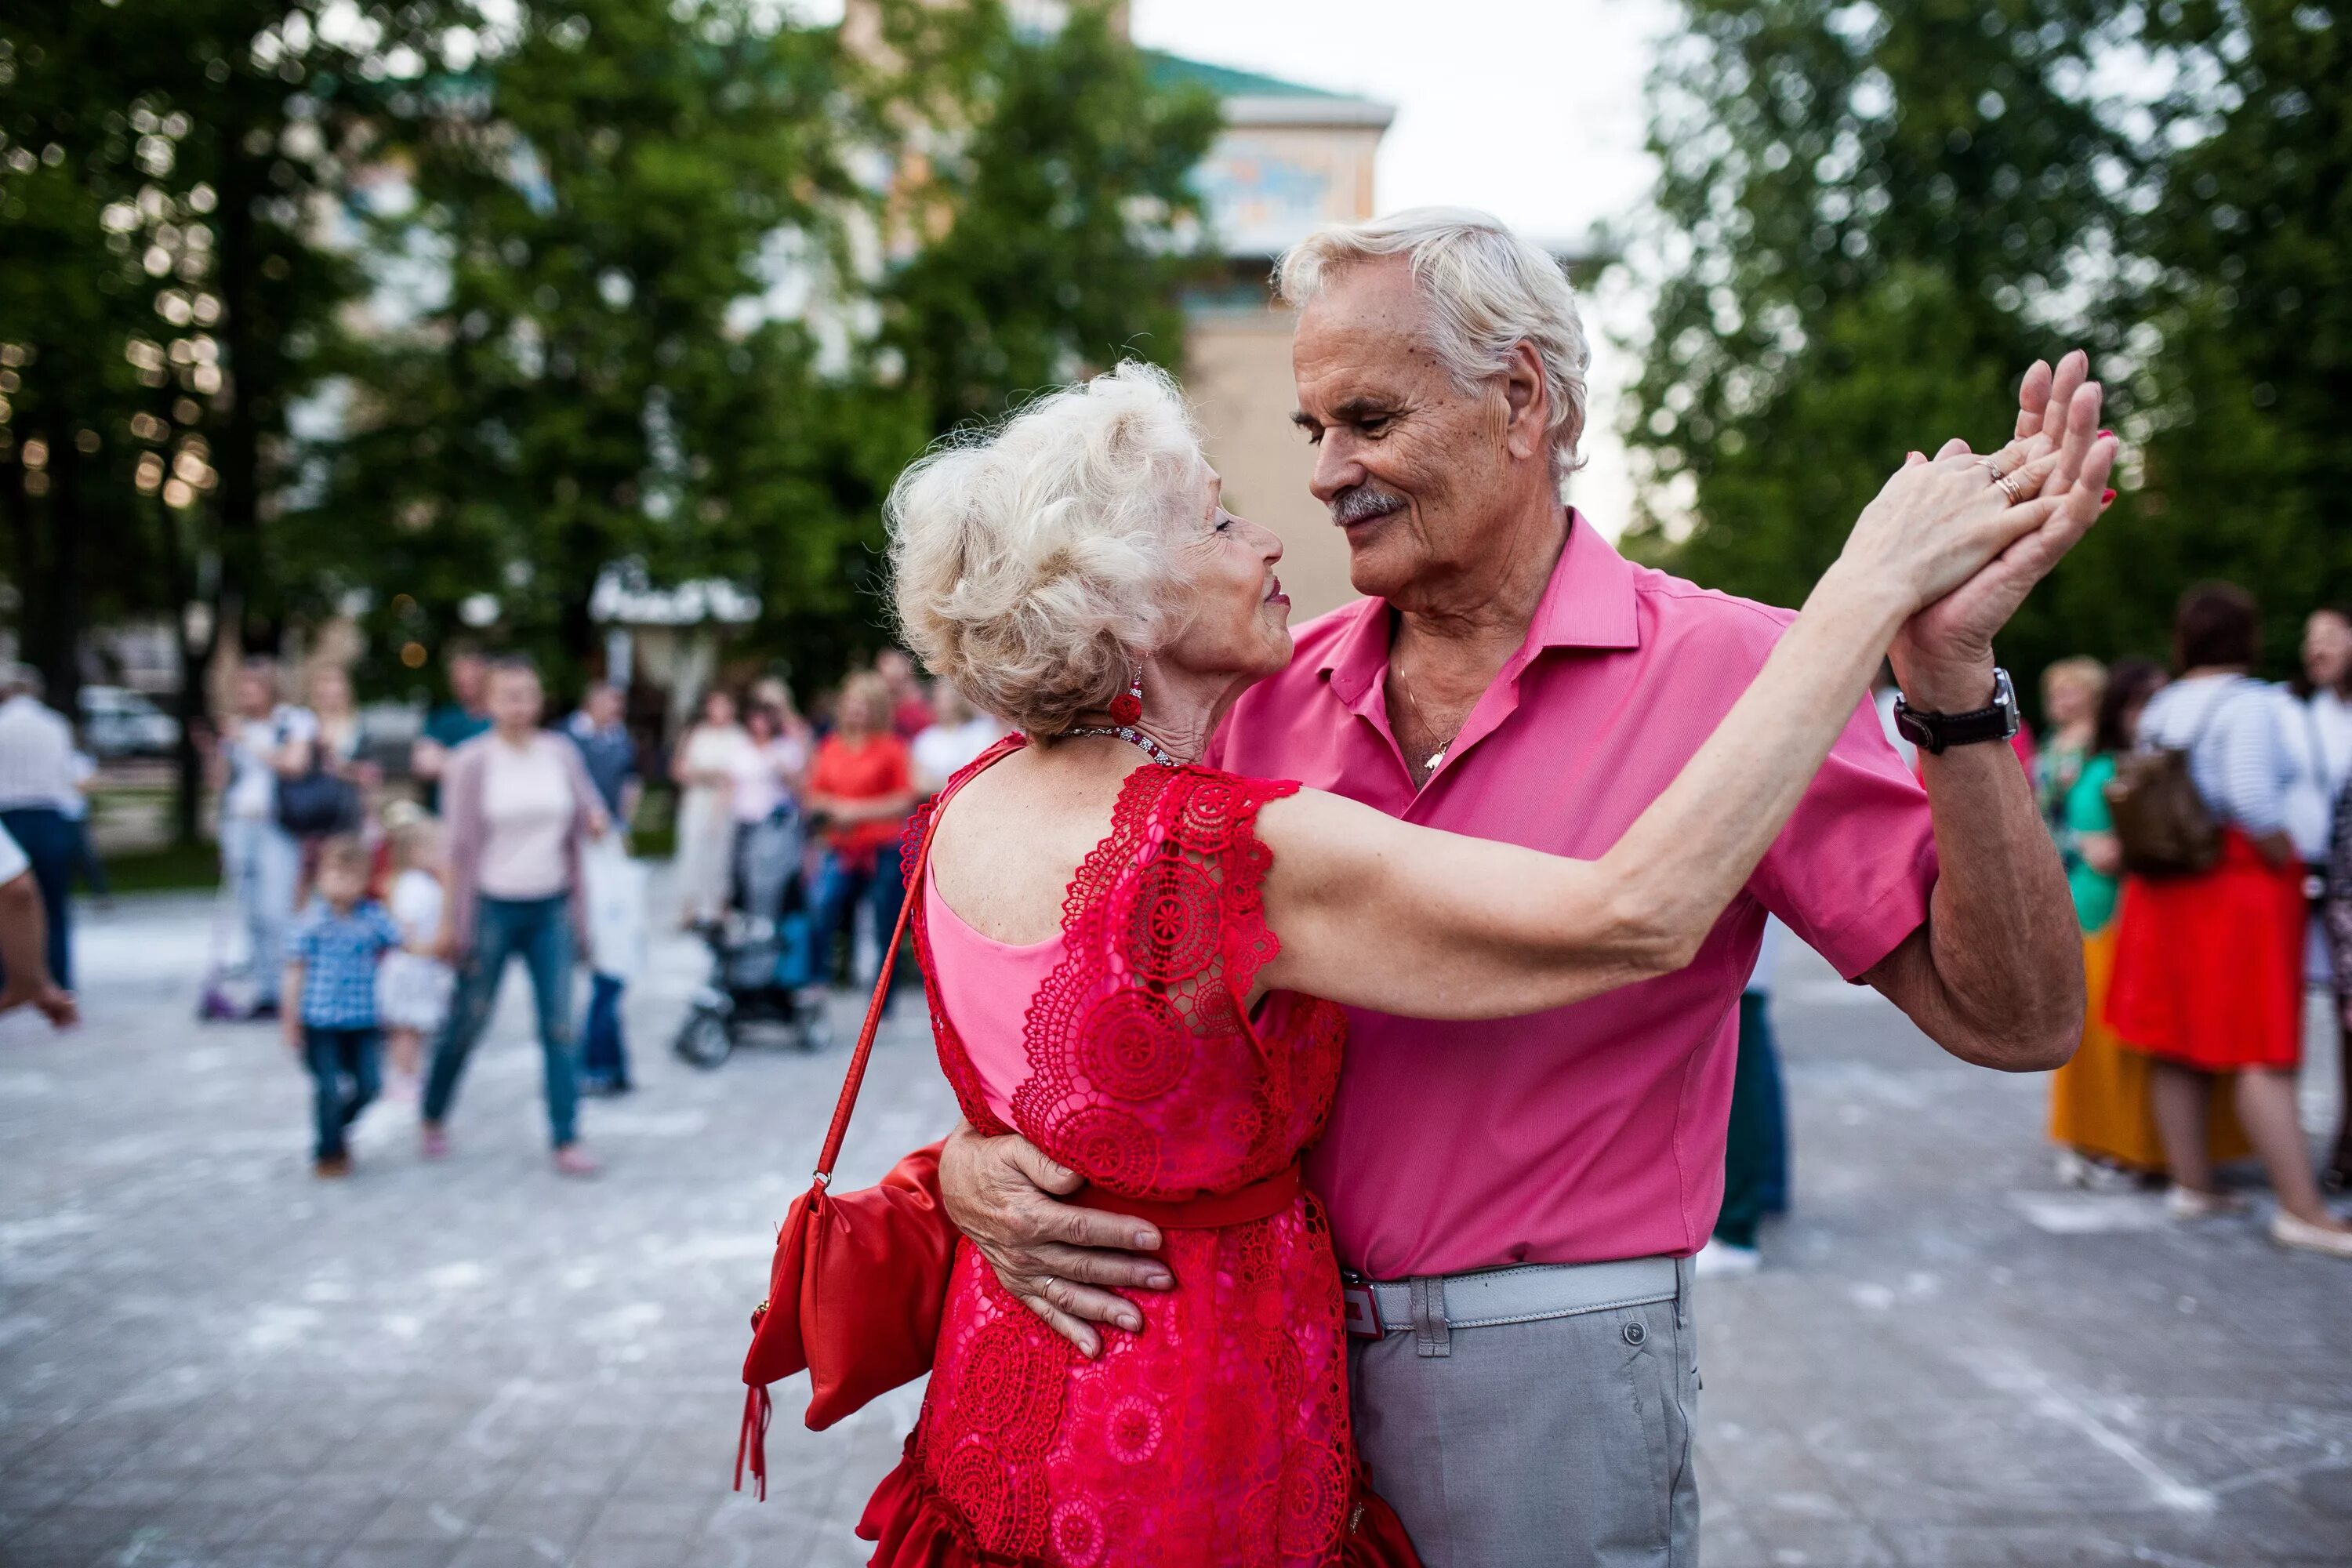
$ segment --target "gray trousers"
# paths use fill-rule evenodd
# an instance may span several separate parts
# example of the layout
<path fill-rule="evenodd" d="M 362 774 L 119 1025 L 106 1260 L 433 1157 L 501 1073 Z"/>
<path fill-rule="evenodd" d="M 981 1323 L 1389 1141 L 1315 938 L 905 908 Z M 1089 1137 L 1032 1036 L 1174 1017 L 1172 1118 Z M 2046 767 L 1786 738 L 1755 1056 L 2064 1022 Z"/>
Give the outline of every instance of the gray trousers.
<path fill-rule="evenodd" d="M 1354 1432 L 1371 1487 L 1398 1511 L 1427 1568 L 1696 1568 L 1699 1510 L 1691 1452 L 1698 1381 L 1689 1261 L 1679 1265 L 1677 1300 L 1527 1323 L 1450 1330 L 1444 1356 L 1423 1355 L 1412 1332 L 1349 1342 Z"/>

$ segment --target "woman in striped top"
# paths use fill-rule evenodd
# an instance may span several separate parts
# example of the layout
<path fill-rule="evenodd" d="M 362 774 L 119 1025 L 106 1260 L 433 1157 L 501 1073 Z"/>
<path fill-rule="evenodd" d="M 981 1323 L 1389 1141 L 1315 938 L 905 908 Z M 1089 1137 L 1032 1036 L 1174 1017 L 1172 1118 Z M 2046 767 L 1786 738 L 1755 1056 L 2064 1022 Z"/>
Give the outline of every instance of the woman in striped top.
<path fill-rule="evenodd" d="M 2150 701 L 2140 722 L 2140 744 L 2187 751 L 2192 782 L 2225 833 L 2216 866 L 2196 875 L 2126 879 L 2106 1021 L 2125 1043 L 2154 1058 L 2152 1101 L 2174 1183 L 2170 1204 L 2176 1217 L 2195 1218 L 2242 1206 L 2217 1190 L 2205 1142 L 2214 1077 L 2234 1074 L 2239 1116 L 2268 1171 L 2280 1204 L 2270 1232 L 2277 1242 L 2352 1259 L 2352 1228 L 2335 1219 L 2321 1201 L 2297 1112 L 2294 1086 L 2300 1051 L 2305 899 L 2303 861 L 2285 828 L 2285 803 L 2300 765 L 2286 730 L 2296 715 L 2284 691 L 2250 677 L 2259 645 L 2259 615 L 2252 595 L 2230 584 L 2204 584 L 2184 595 L 2176 621 L 2176 656 L 2182 676 Z"/>

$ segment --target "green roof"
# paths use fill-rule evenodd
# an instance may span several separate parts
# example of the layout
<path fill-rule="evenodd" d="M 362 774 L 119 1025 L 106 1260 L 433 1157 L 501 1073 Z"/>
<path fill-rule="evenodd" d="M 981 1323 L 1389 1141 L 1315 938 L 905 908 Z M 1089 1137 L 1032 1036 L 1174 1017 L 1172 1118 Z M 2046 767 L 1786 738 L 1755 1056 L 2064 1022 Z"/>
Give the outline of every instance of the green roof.
<path fill-rule="evenodd" d="M 1150 81 L 1160 87 L 1195 85 L 1206 88 L 1221 98 L 1260 96 L 1344 100 L 1354 95 L 1332 91 L 1257 73 L 1192 59 L 1159 50 L 1140 49 Z"/>

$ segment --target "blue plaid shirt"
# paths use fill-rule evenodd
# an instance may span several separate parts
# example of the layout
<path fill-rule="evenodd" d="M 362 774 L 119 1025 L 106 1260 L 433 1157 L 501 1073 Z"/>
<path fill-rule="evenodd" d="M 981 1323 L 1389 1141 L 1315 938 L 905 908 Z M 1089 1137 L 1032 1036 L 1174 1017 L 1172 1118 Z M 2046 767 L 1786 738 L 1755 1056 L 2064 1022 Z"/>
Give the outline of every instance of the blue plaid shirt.
<path fill-rule="evenodd" d="M 304 964 L 300 1022 L 310 1026 L 333 1029 L 372 1029 L 377 1026 L 375 982 L 380 955 L 403 944 L 402 931 L 378 902 L 363 899 L 346 914 L 339 915 L 322 899 L 313 900 L 289 939 L 288 960 Z"/>

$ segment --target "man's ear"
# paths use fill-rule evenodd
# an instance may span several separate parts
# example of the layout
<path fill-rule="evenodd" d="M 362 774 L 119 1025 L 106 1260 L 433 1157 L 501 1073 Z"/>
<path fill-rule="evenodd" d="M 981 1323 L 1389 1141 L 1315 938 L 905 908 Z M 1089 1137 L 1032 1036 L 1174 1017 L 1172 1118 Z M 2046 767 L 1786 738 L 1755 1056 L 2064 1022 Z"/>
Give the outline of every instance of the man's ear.
<path fill-rule="evenodd" d="M 1515 345 L 1503 373 L 1503 401 L 1507 413 L 1503 438 L 1509 451 L 1515 458 L 1528 458 L 1543 453 L 1549 443 L 1549 395 L 1540 358 L 1533 342 L 1523 340 Z"/>

